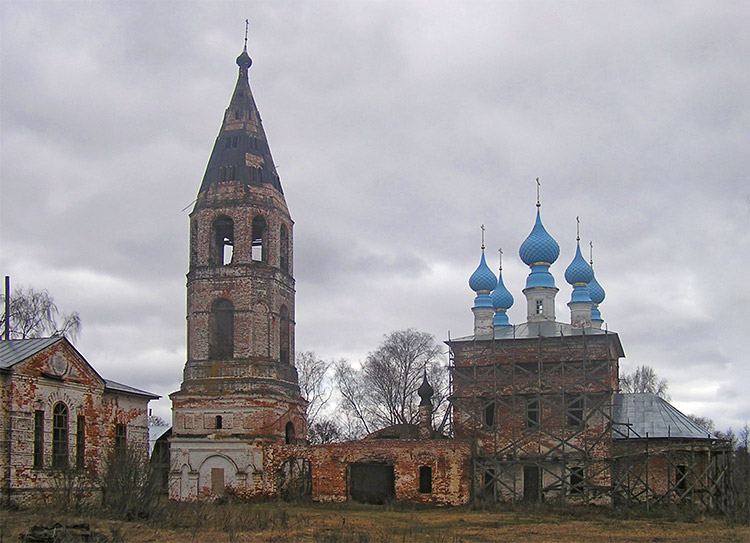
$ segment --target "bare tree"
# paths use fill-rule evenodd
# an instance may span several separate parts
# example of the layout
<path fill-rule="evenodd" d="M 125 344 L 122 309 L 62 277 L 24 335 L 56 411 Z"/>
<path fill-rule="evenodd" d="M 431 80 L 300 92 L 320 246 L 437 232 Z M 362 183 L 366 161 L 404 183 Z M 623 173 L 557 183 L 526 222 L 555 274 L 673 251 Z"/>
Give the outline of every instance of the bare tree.
<path fill-rule="evenodd" d="M 433 400 L 433 406 L 440 413 L 444 412 L 447 395 L 447 375 L 441 356 L 441 350 L 432 335 L 411 329 L 392 332 L 385 337 L 378 349 L 370 353 L 358 371 L 345 362 L 339 363 L 336 368 L 336 381 L 341 397 L 341 408 L 348 418 L 349 427 L 345 431 L 351 438 L 388 425 L 415 423 L 418 417 L 418 407 L 419 399 L 416 393 L 426 370 L 431 384 L 437 392 Z"/>
<path fill-rule="evenodd" d="M 149 414 L 147 421 L 148 427 L 165 427 L 170 424 L 161 417 L 157 415 Z"/>
<path fill-rule="evenodd" d="M 654 369 L 646 364 L 638 367 L 635 371 L 629 374 L 625 374 L 620 377 L 620 391 L 624 393 L 650 393 L 655 394 L 665 400 L 670 401 L 670 396 L 668 393 L 668 381 L 665 379 L 659 379 Z"/>
<path fill-rule="evenodd" d="M 341 429 L 337 423 L 330 419 L 327 418 L 315 423 L 308 429 L 308 438 L 311 443 L 318 444 L 335 443 L 343 440 L 344 438 Z"/>
<path fill-rule="evenodd" d="M 350 440 L 358 438 L 371 432 L 366 409 L 361 400 L 366 397 L 364 380 L 360 378 L 360 373 L 351 366 L 347 361 L 342 359 L 335 366 L 335 380 L 341 399 L 339 405 L 339 412 L 343 416 L 341 421 L 343 426 L 342 431 L 344 439 Z"/>
<path fill-rule="evenodd" d="M 330 370 L 333 365 L 333 361 L 326 361 L 318 357 L 314 352 L 304 351 L 296 354 L 295 362 L 301 394 L 308 404 L 306 413 L 308 433 L 310 436 L 310 431 L 319 421 L 321 411 L 331 397 L 332 389 L 327 379 Z"/>
<path fill-rule="evenodd" d="M 687 415 L 688 420 L 689 419 L 711 434 L 715 434 L 716 427 L 714 421 L 710 418 L 689 414 Z"/>
<path fill-rule="evenodd" d="M 52 336 L 65 336 L 73 340 L 77 339 L 82 328 L 80 316 L 77 312 L 61 315 L 52 297 L 47 290 L 38 291 L 32 288 L 15 288 L 11 296 L 9 305 L 10 325 L 10 339 L 22 339 Z M 4 312 L 5 302 L 4 295 L 0 295 Z M 5 313 L 3 312 L 2 323 L 5 323 Z"/>

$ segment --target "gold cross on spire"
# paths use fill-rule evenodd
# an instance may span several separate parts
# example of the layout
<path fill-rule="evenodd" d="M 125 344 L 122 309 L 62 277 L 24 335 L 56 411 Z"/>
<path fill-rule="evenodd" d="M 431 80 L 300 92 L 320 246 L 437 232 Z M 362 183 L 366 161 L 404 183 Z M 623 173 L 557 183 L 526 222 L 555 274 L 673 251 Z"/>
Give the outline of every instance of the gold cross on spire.
<path fill-rule="evenodd" d="M 537 191 L 537 199 L 536 206 L 539 208 L 541 206 L 540 199 L 540 182 L 539 177 L 536 177 Z"/>
<path fill-rule="evenodd" d="M 483 252 L 485 248 L 485 227 L 483 223 L 480 227 L 481 229 L 481 248 Z"/>
<path fill-rule="evenodd" d="M 502 258 L 503 252 L 502 248 L 498 248 L 499 256 L 499 268 L 500 274 L 502 271 Z"/>
<path fill-rule="evenodd" d="M 590 241 L 590 264 L 593 268 L 593 241 Z"/>
<path fill-rule="evenodd" d="M 576 238 L 577 242 L 580 242 L 580 219 L 578 215 L 576 218 Z"/>

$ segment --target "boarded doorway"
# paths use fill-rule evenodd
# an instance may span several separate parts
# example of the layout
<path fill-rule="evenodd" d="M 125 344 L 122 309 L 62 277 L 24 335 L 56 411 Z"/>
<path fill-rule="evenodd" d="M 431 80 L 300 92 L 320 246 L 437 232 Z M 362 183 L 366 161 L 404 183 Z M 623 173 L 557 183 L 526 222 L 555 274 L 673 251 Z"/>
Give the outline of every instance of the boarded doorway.
<path fill-rule="evenodd" d="M 218 496 L 223 496 L 225 491 L 224 472 L 224 468 L 211 468 L 211 490 L 213 495 Z"/>
<path fill-rule="evenodd" d="M 349 480 L 349 492 L 352 499 L 360 503 L 375 504 L 385 504 L 395 498 L 395 486 L 394 467 L 391 465 L 376 463 L 358 463 L 350 465 Z"/>
<path fill-rule="evenodd" d="M 537 466 L 524 466 L 524 500 L 530 502 L 538 502 L 540 495 L 540 468 Z"/>

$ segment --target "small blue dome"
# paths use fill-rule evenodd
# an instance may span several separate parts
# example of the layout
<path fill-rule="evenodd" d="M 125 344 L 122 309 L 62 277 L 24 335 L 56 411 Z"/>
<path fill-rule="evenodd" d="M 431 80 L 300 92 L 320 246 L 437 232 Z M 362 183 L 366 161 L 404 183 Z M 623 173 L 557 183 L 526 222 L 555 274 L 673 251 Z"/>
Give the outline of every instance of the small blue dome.
<path fill-rule="evenodd" d="M 535 263 L 540 262 L 551 264 L 555 262 L 559 256 L 560 249 L 558 244 L 547 232 L 542 224 L 539 209 L 537 213 L 535 224 L 531 232 L 521 245 L 519 251 L 519 256 L 526 265 L 530 266 Z"/>
<path fill-rule="evenodd" d="M 491 296 L 493 306 L 496 310 L 501 309 L 506 310 L 513 306 L 514 300 L 512 295 L 504 285 L 501 274 L 499 274 L 498 279 L 497 286 L 492 293 Z"/>
<path fill-rule="evenodd" d="M 476 292 L 485 292 L 489 293 L 495 289 L 497 285 L 497 278 L 490 268 L 486 264 L 484 252 L 482 252 L 479 266 L 471 276 L 469 280 L 469 285 L 472 290 Z"/>
<path fill-rule="evenodd" d="M 588 285 L 591 298 L 592 302 L 596 304 L 602 303 L 605 297 L 605 292 L 594 276 L 591 281 Z"/>
<path fill-rule="evenodd" d="M 588 284 L 593 280 L 594 276 L 593 270 L 583 257 L 580 250 L 580 245 L 577 245 L 575 257 L 568 267 L 565 272 L 565 278 L 568 283 L 572 285 L 579 284 Z"/>

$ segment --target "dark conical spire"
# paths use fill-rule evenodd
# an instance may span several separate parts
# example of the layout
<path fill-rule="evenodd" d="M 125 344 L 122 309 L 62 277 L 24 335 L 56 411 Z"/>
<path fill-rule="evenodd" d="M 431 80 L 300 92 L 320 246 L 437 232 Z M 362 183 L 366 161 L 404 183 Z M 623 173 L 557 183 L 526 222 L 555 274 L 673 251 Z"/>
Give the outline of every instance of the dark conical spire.
<path fill-rule="evenodd" d="M 238 78 L 218 136 L 211 154 L 200 189 L 199 194 L 208 189 L 214 182 L 233 181 L 246 185 L 257 186 L 270 185 L 283 194 L 281 185 L 262 124 L 261 118 L 254 100 L 248 80 L 248 70 L 253 62 L 247 52 L 247 37 L 245 47 L 236 60 L 239 70 Z"/>
<path fill-rule="evenodd" d="M 425 369 L 422 383 L 418 389 L 417 392 L 421 399 L 420 406 L 431 406 L 431 399 L 434 393 L 434 390 L 429 383 L 427 379 L 426 369 Z"/>

